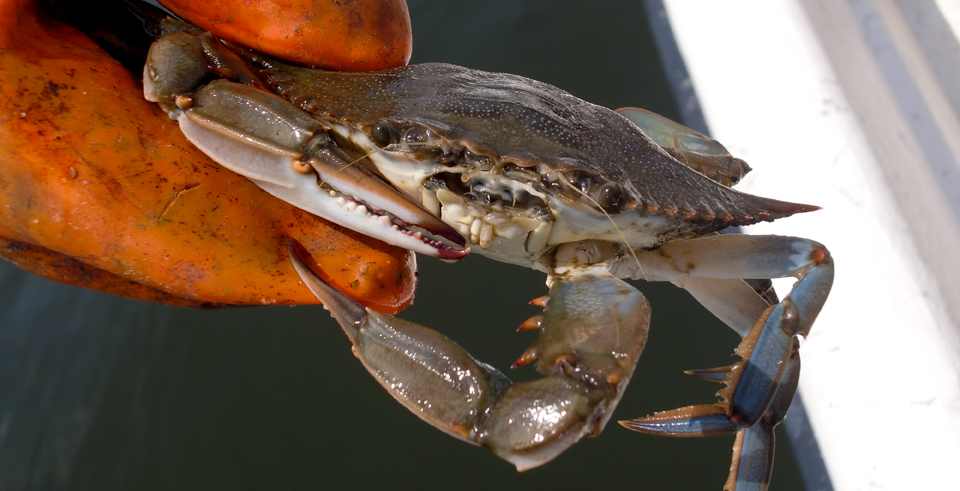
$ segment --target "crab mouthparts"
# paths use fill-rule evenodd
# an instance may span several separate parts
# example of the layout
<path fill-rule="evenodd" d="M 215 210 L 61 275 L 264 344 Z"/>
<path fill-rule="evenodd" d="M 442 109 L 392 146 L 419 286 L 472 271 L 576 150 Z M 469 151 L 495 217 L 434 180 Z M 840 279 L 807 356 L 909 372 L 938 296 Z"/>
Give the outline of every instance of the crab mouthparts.
<path fill-rule="evenodd" d="M 347 148 L 358 160 L 363 159 L 391 190 L 420 211 L 425 211 L 442 224 L 442 228 L 457 235 L 456 244 L 466 243 L 473 244 L 490 253 L 492 248 L 503 257 L 537 256 L 547 247 L 554 220 L 544 191 L 540 189 L 543 177 L 535 167 L 525 168 L 498 158 L 474 152 L 463 145 L 437 137 L 428 129 L 413 125 L 404 134 L 424 132 L 426 141 L 392 143 L 386 142 L 375 143 L 365 131 L 345 125 L 330 124 L 341 148 Z M 368 201 L 369 194 L 353 194 Z M 377 208 L 394 212 L 389 207 L 373 205 Z M 444 254 L 463 252 L 443 250 Z M 415 224 L 437 235 L 434 230 Z M 379 192 L 377 196 L 387 196 L 387 192 Z M 403 216 L 401 220 L 412 223 Z"/>

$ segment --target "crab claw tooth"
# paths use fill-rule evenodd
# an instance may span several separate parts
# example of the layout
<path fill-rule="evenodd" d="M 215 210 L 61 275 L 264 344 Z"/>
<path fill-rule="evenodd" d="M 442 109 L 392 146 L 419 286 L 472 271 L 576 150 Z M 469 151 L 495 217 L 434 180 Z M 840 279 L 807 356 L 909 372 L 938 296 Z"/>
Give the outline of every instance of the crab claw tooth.
<path fill-rule="evenodd" d="M 531 317 L 518 327 L 517 332 L 535 329 L 540 329 L 543 321 L 543 316 L 540 314 Z"/>
<path fill-rule="evenodd" d="M 732 491 L 762 491 L 766 490 L 772 470 L 774 457 L 774 430 L 761 424 L 738 432 L 733 449 L 733 458 L 729 476 L 724 489 Z"/>
<path fill-rule="evenodd" d="M 535 343 L 528 348 L 511 366 L 511 368 L 517 368 L 524 365 L 536 360 L 538 359 L 536 347 L 538 345 Z"/>
<path fill-rule="evenodd" d="M 722 383 L 732 369 L 732 366 L 727 366 L 709 369 L 691 370 L 683 372 L 686 374 L 702 380 Z"/>
<path fill-rule="evenodd" d="M 435 236 L 441 237 L 462 248 L 466 246 L 466 240 L 450 226 L 443 222 L 438 218 L 410 201 L 397 191 L 361 166 L 350 165 L 350 159 L 338 149 L 332 146 L 324 148 L 318 156 L 309 160 L 310 165 L 316 170 L 320 180 L 329 184 L 345 194 L 351 195 L 379 209 L 386 210 L 404 222 L 423 229 Z"/>
<path fill-rule="evenodd" d="M 729 419 L 724 408 L 716 405 L 697 405 L 656 413 L 652 416 L 619 422 L 624 427 L 642 433 L 681 437 L 693 437 L 710 436 L 732 434 L 740 428 Z"/>

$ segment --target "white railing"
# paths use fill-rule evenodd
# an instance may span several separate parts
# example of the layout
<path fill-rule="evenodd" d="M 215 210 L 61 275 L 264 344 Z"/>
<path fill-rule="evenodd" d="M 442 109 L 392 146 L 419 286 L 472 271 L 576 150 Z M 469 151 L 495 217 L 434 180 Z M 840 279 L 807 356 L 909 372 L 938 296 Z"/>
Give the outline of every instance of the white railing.
<path fill-rule="evenodd" d="M 711 134 L 755 169 L 738 188 L 754 194 L 822 206 L 824 210 L 744 229 L 745 233 L 807 236 L 826 244 L 835 258 L 837 274 L 833 292 L 809 338 L 803 343 L 801 393 L 834 489 L 839 491 L 863 489 L 956 489 L 955 467 L 960 460 L 960 121 L 960 47 L 954 27 L 960 26 L 960 2 L 944 0 L 662 0 L 674 35 Z"/>

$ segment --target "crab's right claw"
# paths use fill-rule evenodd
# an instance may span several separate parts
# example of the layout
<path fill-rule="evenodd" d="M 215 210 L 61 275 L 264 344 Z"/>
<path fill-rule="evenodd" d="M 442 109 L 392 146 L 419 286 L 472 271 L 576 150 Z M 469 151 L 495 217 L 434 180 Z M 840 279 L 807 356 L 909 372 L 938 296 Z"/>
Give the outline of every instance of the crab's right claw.
<path fill-rule="evenodd" d="M 549 461 L 584 436 L 598 434 L 611 415 L 631 377 L 645 342 L 649 318 L 649 304 L 640 292 L 613 276 L 598 273 L 554 278 L 545 311 L 522 326 L 542 330 L 539 338 L 514 366 L 537 360 L 537 369 L 545 378 L 514 384 L 495 368 L 476 360 L 453 341 L 434 330 L 364 308 L 324 283 L 308 269 L 291 247 L 291 258 L 305 283 L 329 309 L 353 344 L 353 351 L 374 378 L 402 405 L 431 425 L 459 439 L 488 448 L 523 471 Z"/>
<path fill-rule="evenodd" d="M 144 71 L 144 94 L 147 99 L 158 103 L 177 120 L 184 135 L 196 146 L 220 164 L 248 178 L 274 196 L 340 225 L 397 246 L 443 259 L 460 259 L 468 253 L 465 239 L 450 226 L 409 200 L 342 152 L 318 120 L 280 97 L 243 83 L 254 76 L 239 60 L 218 51 L 219 43 L 208 34 L 175 31 L 151 45 Z M 234 80 L 217 79 L 206 83 L 213 73 L 247 74 Z M 182 73 L 172 80 L 162 78 L 161 74 Z M 213 51 L 220 57 L 209 59 Z M 176 70 L 185 66 L 191 70 Z"/>

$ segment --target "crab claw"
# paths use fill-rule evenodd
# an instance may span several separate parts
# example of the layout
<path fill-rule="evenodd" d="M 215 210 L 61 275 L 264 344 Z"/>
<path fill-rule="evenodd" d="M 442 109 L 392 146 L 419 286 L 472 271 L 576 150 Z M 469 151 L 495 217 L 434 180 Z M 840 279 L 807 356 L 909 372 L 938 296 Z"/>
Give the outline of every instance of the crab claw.
<path fill-rule="evenodd" d="M 461 440 L 488 448 L 523 471 L 548 462 L 584 436 L 598 434 L 612 413 L 630 379 L 645 342 L 649 318 L 649 304 L 641 293 L 617 278 L 595 272 L 552 278 L 551 298 L 543 315 L 540 337 L 527 353 L 544 378 L 527 382 L 513 383 L 498 370 L 475 359 L 450 339 L 433 330 L 362 307 L 324 283 L 306 267 L 292 246 L 290 256 L 303 280 L 331 312 L 353 344 L 353 352 L 376 380 L 399 402 L 429 424 Z"/>
<path fill-rule="evenodd" d="M 247 177 L 266 191 L 305 210 L 343 226 L 400 247 L 443 259 L 460 259 L 468 253 L 465 239 L 450 226 L 408 199 L 343 153 L 319 121 L 280 97 L 241 83 L 220 79 L 206 82 L 216 67 L 227 62 L 206 59 L 220 44 L 208 35 L 175 31 L 153 44 L 144 69 L 144 94 L 147 99 L 159 103 L 177 120 L 184 135 L 196 146 L 220 164 Z M 164 79 L 161 75 L 182 72 L 182 76 Z M 175 70 L 182 66 L 191 66 L 193 71 Z M 243 72 L 230 66 L 230 72 Z"/>

